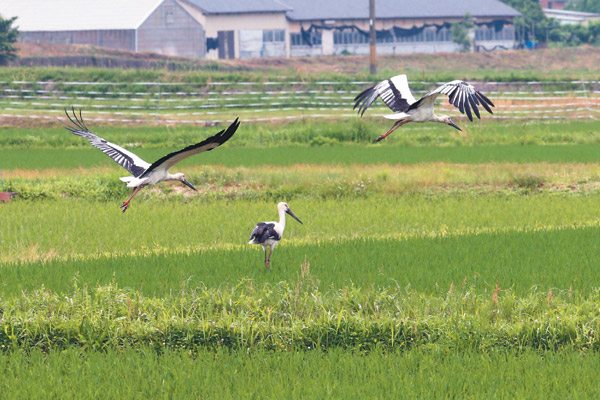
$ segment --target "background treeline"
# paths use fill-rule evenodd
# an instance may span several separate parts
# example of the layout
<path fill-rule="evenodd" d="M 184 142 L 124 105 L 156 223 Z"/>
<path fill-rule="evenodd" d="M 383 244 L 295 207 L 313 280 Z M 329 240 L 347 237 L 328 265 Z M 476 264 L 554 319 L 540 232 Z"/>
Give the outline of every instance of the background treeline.
<path fill-rule="evenodd" d="M 531 41 L 546 42 L 551 46 L 575 46 L 583 44 L 587 44 L 600 45 L 600 21 L 592 21 L 588 25 L 576 24 L 561 25 L 559 22 L 546 16 L 537 0 L 503 0 L 503 2 L 521 12 L 522 16 L 515 18 L 515 29 L 517 41 L 520 42 Z M 573 0 L 567 4 L 566 10 L 590 12 L 600 12 L 600 0 Z"/>

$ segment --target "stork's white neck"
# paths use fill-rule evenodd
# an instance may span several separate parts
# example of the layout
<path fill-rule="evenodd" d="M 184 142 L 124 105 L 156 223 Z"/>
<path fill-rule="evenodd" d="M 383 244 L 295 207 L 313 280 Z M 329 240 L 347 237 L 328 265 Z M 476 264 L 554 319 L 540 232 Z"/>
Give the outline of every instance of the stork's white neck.
<path fill-rule="evenodd" d="M 168 172 L 167 173 L 166 171 L 164 180 L 166 181 L 179 180 L 177 176 Z"/>
<path fill-rule="evenodd" d="M 448 122 L 446 121 L 448 117 L 449 116 L 445 115 L 439 116 L 434 113 L 433 116 L 433 117 L 437 122 L 446 124 Z"/>
<path fill-rule="evenodd" d="M 284 208 L 280 208 L 278 209 L 279 215 L 279 224 L 281 227 L 282 231 L 285 229 L 286 219 L 285 215 L 286 213 Z"/>

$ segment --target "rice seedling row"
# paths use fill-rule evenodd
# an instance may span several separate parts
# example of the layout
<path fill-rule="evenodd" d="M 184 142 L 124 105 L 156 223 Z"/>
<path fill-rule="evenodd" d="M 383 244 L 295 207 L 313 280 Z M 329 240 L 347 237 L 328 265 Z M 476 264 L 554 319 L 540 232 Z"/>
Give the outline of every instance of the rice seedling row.
<path fill-rule="evenodd" d="M 0 353 L 0 386 L 7 398 L 59 397 L 112 398 L 260 398 L 321 399 L 349 397 L 410 399 L 469 398 L 520 398 L 537 399 L 558 398 L 589 399 L 599 396 L 597 376 L 598 358 L 595 353 L 538 351 L 479 353 L 475 352 L 437 352 L 433 350 L 417 350 L 401 352 L 374 351 L 367 354 L 333 349 L 327 352 L 293 352 L 199 351 L 194 354 L 179 350 L 156 353 L 147 347 L 139 350 L 117 350 L 81 352 L 77 349 L 44 353 L 40 350 L 30 352 L 20 351 L 7 356 Z"/>
<path fill-rule="evenodd" d="M 45 286 L 59 292 L 67 290 L 75 278 L 91 286 L 105 284 L 114 279 L 122 286 L 137 288 L 148 294 L 162 296 L 184 285 L 217 287 L 236 284 L 237 280 L 251 279 L 260 284 L 295 280 L 300 265 L 305 261 L 310 262 L 313 274 L 325 288 L 355 284 L 367 291 L 377 287 L 412 287 L 425 292 L 445 291 L 454 283 L 478 283 L 474 288 L 479 292 L 489 291 L 497 282 L 502 288 L 512 288 L 520 295 L 535 287 L 564 290 L 570 289 L 576 293 L 587 293 L 599 285 L 597 273 L 598 227 L 545 232 L 481 234 L 442 238 L 340 240 L 313 245 L 280 245 L 272 258 L 274 273 L 265 271 L 260 248 L 246 246 L 236 249 L 209 249 L 185 248 L 175 251 L 152 245 L 132 249 L 133 255 L 93 255 L 64 260 L 56 258 L 57 253 L 35 254 L 24 252 L 23 257 L 39 258 L 28 263 L 4 265 L 1 271 L 0 295 L 10 297 Z"/>
<path fill-rule="evenodd" d="M 391 147 L 330 146 L 305 148 L 300 147 L 260 148 L 224 148 L 217 152 L 208 153 L 202 157 L 191 158 L 176 166 L 181 169 L 187 166 L 208 165 L 221 165 L 231 167 L 253 167 L 265 165 L 289 166 L 302 163 L 331 165 L 344 164 L 401 164 L 408 165 L 431 162 L 462 163 L 472 164 L 494 162 L 532 163 L 536 162 L 569 163 L 600 163 L 600 144 L 583 144 L 581 145 L 547 146 L 530 145 L 484 146 L 451 148 L 437 147 L 421 147 L 417 148 Z M 110 165 L 114 162 L 95 149 L 49 150 L 28 150 L 13 149 L 0 151 L 3 169 L 30 169 L 96 167 Z M 164 149 L 140 149 L 137 153 L 146 160 L 153 160 L 170 151 L 175 151 L 174 147 Z"/>
<path fill-rule="evenodd" d="M 565 121 L 549 123 L 514 121 L 496 122 L 489 119 L 471 123 L 463 122 L 459 117 L 459 122 L 466 133 L 461 137 L 447 127 L 436 124 L 409 124 L 387 138 L 385 142 L 369 147 L 382 148 L 394 147 L 396 151 L 400 150 L 395 145 L 403 147 L 459 147 L 507 145 L 599 144 L 600 140 L 599 121 Z M 381 134 L 382 128 L 380 117 L 350 118 L 332 120 L 316 120 L 308 118 L 298 121 L 277 124 L 267 123 L 247 124 L 242 116 L 242 123 L 234 138 L 222 149 L 236 147 L 255 147 L 308 146 L 314 147 L 344 144 L 360 144 L 363 148 Z M 125 126 L 107 122 L 88 121 L 89 128 L 95 133 L 108 140 L 137 151 L 152 148 L 174 148 L 195 143 L 201 138 L 214 134 L 223 126 L 200 126 L 178 125 L 156 126 Z M 3 150 L 20 149 L 89 149 L 89 143 L 69 133 L 56 122 L 44 127 L 19 128 L 9 127 L 0 128 L 0 145 Z M 84 109 L 83 117 L 94 117 L 96 114 L 87 114 Z M 239 115 L 232 113 L 230 121 Z"/>
<path fill-rule="evenodd" d="M 489 285 L 498 282 L 503 287 L 512 287 L 522 293 L 537 285 L 587 291 L 598 285 L 595 269 L 600 219 L 596 196 L 559 196 L 541 194 L 528 196 L 432 196 L 421 195 L 333 200 L 296 200 L 293 204 L 294 211 L 305 221 L 304 225 L 289 223 L 283 241 L 273 256 L 275 271 L 267 274 L 261 261 L 261 249 L 245 244 L 255 223 L 275 213 L 273 202 L 229 200 L 192 203 L 139 202 L 124 215 L 104 202 L 67 200 L 6 204 L 1 215 L 0 252 L 2 261 L 0 294 L 13 295 L 45 285 L 54 290 L 64 290 L 76 275 L 91 285 L 104 284 L 116 275 L 121 285 L 132 287 L 142 285 L 146 293 L 164 294 L 189 278 L 194 285 L 217 286 L 225 281 L 231 284 L 247 277 L 263 282 L 288 281 L 296 276 L 298 266 L 306 259 L 312 264 L 314 273 L 324 284 L 339 287 L 355 282 L 366 286 L 412 285 L 422 290 L 434 290 L 436 283 L 444 288 L 455 282 L 482 277 Z M 346 211 L 340 215 L 340 202 Z"/>
<path fill-rule="evenodd" d="M 14 202 L 2 205 L 0 240 L 5 258 L 11 249 L 22 255 L 26 254 L 27 247 L 21 247 L 20 242 L 38 248 L 41 253 L 53 250 L 62 256 L 88 256 L 107 253 L 120 255 L 143 246 L 174 249 L 198 246 L 207 248 L 243 244 L 257 221 L 274 216 L 275 210 L 273 201 L 231 200 L 200 201 L 187 203 L 158 200 L 140 201 L 125 214 L 119 213 L 118 204 L 73 199 L 37 202 Z M 320 200 L 316 199 L 298 199 L 293 203 L 298 215 L 306 218 L 305 225 L 289 224 L 286 237 L 292 242 L 330 239 L 395 237 L 399 238 L 437 236 L 492 232 L 500 230 L 549 230 L 566 227 L 594 226 L 600 218 L 596 196 L 563 196 L 542 193 L 538 195 L 449 195 L 431 196 L 425 194 Z M 219 231 L 213 230 L 207 220 L 221 225 Z M 345 206 L 345 212 L 340 212 L 340 205 Z"/>

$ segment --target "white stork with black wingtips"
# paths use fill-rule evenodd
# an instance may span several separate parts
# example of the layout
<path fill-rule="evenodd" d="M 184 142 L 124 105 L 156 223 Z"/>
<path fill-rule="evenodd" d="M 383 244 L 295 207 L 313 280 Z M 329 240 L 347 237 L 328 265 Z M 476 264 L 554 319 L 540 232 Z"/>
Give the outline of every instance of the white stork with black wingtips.
<path fill-rule="evenodd" d="M 226 130 L 222 130 L 214 136 L 208 138 L 201 142 L 188 146 L 183 149 L 170 153 L 151 164 L 148 163 L 133 153 L 115 144 L 109 142 L 91 133 L 85 124 L 80 113 L 78 118 L 73 108 L 73 117 L 71 117 L 65 109 L 65 113 L 73 125 L 64 127 L 74 134 L 86 138 L 95 147 L 99 149 L 132 174 L 132 176 L 123 177 L 119 179 L 127 183 L 127 187 L 134 188 L 130 198 L 121 204 L 122 212 L 126 211 L 132 198 L 145 186 L 155 184 L 162 181 L 176 180 L 181 182 L 192 189 L 196 190 L 192 184 L 187 181 L 183 173 L 169 174 L 168 169 L 177 163 L 193 155 L 214 149 L 229 140 L 236 131 L 240 123 L 237 118 Z"/>
<path fill-rule="evenodd" d="M 377 138 L 375 142 L 381 141 L 399 127 L 410 122 L 437 122 L 447 124 L 461 131 L 448 115 L 437 116 L 434 111 L 435 100 L 441 94 L 449 95 L 449 103 L 458 108 L 461 113 L 466 114 L 470 121 L 473 121 L 472 111 L 480 119 L 478 106 L 482 106 L 487 111 L 493 115 L 491 108 L 495 106 L 487 97 L 477 90 L 469 83 L 459 80 L 448 82 L 429 92 L 417 101 L 411 93 L 406 75 L 402 74 L 383 81 L 363 91 L 355 97 L 354 109 L 358 108 L 361 117 L 379 96 L 394 113 L 383 117 L 396 121 L 390 130 Z"/>
<path fill-rule="evenodd" d="M 265 254 L 265 265 L 269 270 L 270 258 L 273 250 L 281 239 L 284 231 L 286 222 L 285 215 L 286 213 L 290 215 L 302 224 L 302 221 L 296 216 L 285 202 L 280 202 L 277 206 L 279 214 L 279 222 L 272 221 L 268 222 L 262 222 L 258 223 L 252 232 L 249 244 L 258 244 L 262 246 Z M 267 258 L 267 247 L 271 248 Z"/>

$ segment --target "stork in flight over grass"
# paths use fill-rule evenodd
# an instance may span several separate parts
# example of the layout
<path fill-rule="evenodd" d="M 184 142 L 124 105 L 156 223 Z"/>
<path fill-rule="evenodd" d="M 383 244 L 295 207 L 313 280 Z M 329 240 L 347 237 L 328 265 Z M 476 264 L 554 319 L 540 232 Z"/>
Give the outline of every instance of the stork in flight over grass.
<path fill-rule="evenodd" d="M 375 142 L 381 141 L 399 127 L 410 122 L 437 122 L 446 124 L 462 131 L 447 115 L 437 116 L 434 111 L 434 105 L 436 98 L 441 94 L 449 95 L 449 103 L 458 108 L 461 113 L 466 114 L 470 121 L 474 121 L 471 110 L 480 119 L 478 106 L 482 106 L 487 111 L 493 115 L 491 108 L 495 105 L 484 95 L 467 82 L 456 80 L 448 82 L 429 92 L 417 101 L 411 93 L 406 75 L 402 74 L 383 81 L 363 91 L 355 97 L 354 109 L 358 108 L 361 117 L 379 96 L 394 113 L 383 117 L 396 121 L 390 130 L 377 138 Z"/>
<path fill-rule="evenodd" d="M 109 142 L 91 133 L 85 124 L 80 112 L 78 118 L 73 108 L 73 117 L 65 110 L 66 115 L 73 125 L 64 127 L 74 134 L 86 138 L 95 147 L 99 149 L 132 174 L 132 176 L 123 177 L 119 179 L 127 183 L 127 187 L 134 188 L 130 198 L 121 204 L 122 212 L 126 211 L 132 198 L 145 186 L 155 184 L 162 181 L 176 180 L 181 182 L 195 191 L 197 189 L 186 179 L 183 173 L 169 174 L 168 169 L 177 163 L 193 155 L 211 150 L 221 145 L 231 138 L 239 126 L 238 117 L 228 128 L 201 142 L 186 147 L 182 149 L 168 154 L 151 164 L 148 163 L 133 153 L 115 144 Z"/>
<path fill-rule="evenodd" d="M 277 206 L 279 214 L 279 222 L 272 221 L 270 222 L 262 222 L 258 223 L 252 232 L 249 244 L 258 244 L 262 246 L 265 254 L 265 265 L 269 270 L 270 258 L 273 250 L 281 239 L 284 231 L 286 222 L 285 215 L 286 213 L 290 215 L 302 224 L 302 221 L 296 216 L 285 202 L 280 202 Z M 267 247 L 271 248 L 267 258 Z"/>

